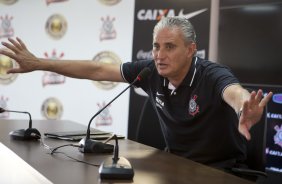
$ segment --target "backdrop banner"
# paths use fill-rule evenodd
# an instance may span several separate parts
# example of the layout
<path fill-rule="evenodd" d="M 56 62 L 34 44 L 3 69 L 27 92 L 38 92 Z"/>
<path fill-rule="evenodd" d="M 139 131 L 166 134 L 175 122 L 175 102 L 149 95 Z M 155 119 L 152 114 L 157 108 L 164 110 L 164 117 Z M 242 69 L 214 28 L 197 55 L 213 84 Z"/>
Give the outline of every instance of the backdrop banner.
<path fill-rule="evenodd" d="M 9 38 L 20 37 L 26 44 L 30 51 L 40 58 L 63 60 L 76 59 L 87 60 L 93 62 L 119 63 L 131 60 L 132 54 L 133 23 L 134 13 L 134 1 L 130 0 L 112 0 L 111 2 L 104 0 L 94 0 L 78 1 L 68 0 L 64 1 L 58 0 L 26 0 L 5 2 L 0 0 L 0 42 L 5 41 Z M 74 121 L 82 124 L 87 125 L 92 116 L 109 102 L 129 84 L 123 83 L 103 82 L 96 82 L 89 80 L 80 80 L 63 76 L 52 72 L 39 71 L 23 74 L 6 74 L 6 70 L 16 65 L 16 62 L 0 54 L 0 107 L 13 110 L 27 111 L 31 113 L 33 119 L 46 119 L 53 120 L 65 119 Z M 129 91 L 126 91 L 122 96 L 109 106 L 93 120 L 91 127 L 113 132 L 117 134 L 127 135 L 128 119 Z M 11 119 L 28 119 L 25 115 L 13 113 L 0 114 L 0 118 Z M 0 49 L 4 47 L 0 43 Z M 27 124 L 22 127 L 27 127 Z"/>
<path fill-rule="evenodd" d="M 209 31 L 210 13 L 210 1 L 206 0 L 193 1 L 189 0 L 185 1 L 181 0 L 176 0 L 172 1 L 166 0 L 157 0 L 153 1 L 147 0 L 140 0 L 135 3 L 134 31 L 133 43 L 132 62 L 136 62 L 138 60 L 148 59 L 152 58 L 152 34 L 154 26 L 162 17 L 175 16 L 184 16 L 192 22 L 196 31 L 197 37 L 197 45 L 198 55 L 204 58 L 208 58 Z M 146 94 L 142 90 L 138 89 L 132 89 L 130 93 L 129 118 L 128 137 L 131 139 L 136 140 L 137 127 L 139 126 L 140 113 L 142 110 L 143 105 L 146 98 Z M 158 123 L 155 117 L 151 117 L 151 123 Z M 151 136 L 154 140 L 154 135 L 148 133 L 146 135 L 149 140 Z"/>

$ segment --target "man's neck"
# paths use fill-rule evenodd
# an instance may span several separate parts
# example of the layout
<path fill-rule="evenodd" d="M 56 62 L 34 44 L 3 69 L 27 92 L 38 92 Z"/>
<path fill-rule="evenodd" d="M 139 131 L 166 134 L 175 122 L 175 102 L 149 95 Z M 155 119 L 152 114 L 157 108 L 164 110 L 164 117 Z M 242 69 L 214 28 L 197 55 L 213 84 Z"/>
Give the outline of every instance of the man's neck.
<path fill-rule="evenodd" d="M 185 69 L 181 72 L 176 75 L 177 76 L 172 77 L 168 77 L 169 82 L 176 88 L 180 85 L 186 76 L 188 74 L 191 67 L 191 63 L 193 62 L 190 62 L 190 66 L 189 64 L 186 69 Z"/>
<path fill-rule="evenodd" d="M 177 80 L 168 78 L 170 84 L 174 86 L 176 88 L 180 85 L 184 78 L 181 80 Z"/>

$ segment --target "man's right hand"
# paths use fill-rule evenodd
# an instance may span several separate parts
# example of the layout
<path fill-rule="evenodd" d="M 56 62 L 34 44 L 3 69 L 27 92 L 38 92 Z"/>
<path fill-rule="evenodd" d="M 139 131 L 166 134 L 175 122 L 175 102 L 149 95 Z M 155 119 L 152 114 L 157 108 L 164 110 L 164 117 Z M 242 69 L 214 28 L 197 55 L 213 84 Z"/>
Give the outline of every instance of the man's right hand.
<path fill-rule="evenodd" d="M 2 45 L 9 49 L 9 51 L 7 50 L 2 49 L 0 50 L 0 54 L 6 55 L 7 56 L 15 60 L 19 65 L 19 67 L 17 68 L 13 68 L 8 70 L 7 73 L 24 73 L 33 71 L 37 69 L 37 63 L 39 62 L 38 58 L 34 56 L 31 52 L 29 52 L 27 48 L 21 39 L 17 37 L 16 40 L 11 38 L 9 38 L 7 39 L 11 42 L 10 43 L 6 42 L 2 42 Z"/>

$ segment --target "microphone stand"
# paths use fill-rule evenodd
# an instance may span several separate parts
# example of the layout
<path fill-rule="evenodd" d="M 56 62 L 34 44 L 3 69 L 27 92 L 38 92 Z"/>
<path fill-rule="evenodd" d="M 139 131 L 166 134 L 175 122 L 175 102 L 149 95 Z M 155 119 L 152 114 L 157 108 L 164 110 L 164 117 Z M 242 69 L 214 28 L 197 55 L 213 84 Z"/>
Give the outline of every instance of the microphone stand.
<path fill-rule="evenodd" d="M 29 118 L 29 127 L 26 129 L 21 129 L 10 132 L 9 134 L 11 137 L 12 138 L 16 140 L 36 140 L 41 138 L 41 134 L 40 133 L 37 129 L 33 128 L 32 127 L 32 121 L 31 114 L 28 112 L 23 111 L 19 111 L 7 110 L 0 107 L 0 113 L 7 112 L 17 113 L 21 113 L 28 114 Z"/>
<path fill-rule="evenodd" d="M 96 116 L 98 115 L 114 101 L 121 95 L 129 88 L 134 85 L 137 81 L 140 81 L 147 77 L 150 72 L 150 69 L 146 67 L 147 68 L 144 68 L 130 85 L 129 85 L 113 99 L 96 113 L 90 120 L 88 124 L 86 135 L 86 137 L 82 139 L 79 143 L 79 151 L 85 153 L 112 153 L 113 151 L 114 146 L 110 144 L 104 143 L 90 139 L 90 127 L 91 123 Z"/>
<path fill-rule="evenodd" d="M 96 113 L 89 121 L 87 130 L 86 137 L 82 139 L 79 143 L 80 144 L 79 151 L 83 152 L 84 153 L 109 153 L 113 152 L 113 150 L 114 146 L 110 144 L 100 142 L 90 139 L 90 127 L 91 123 L 96 116 L 98 115 L 114 101 L 129 88 L 139 79 L 135 79 L 135 80 L 113 99 Z"/>
<path fill-rule="evenodd" d="M 115 179 L 132 180 L 132 179 L 134 175 L 134 171 L 130 163 L 127 159 L 123 157 L 119 157 L 119 152 L 118 139 L 116 135 L 112 136 L 115 140 L 115 144 L 114 155 L 112 159 L 111 157 L 107 159 L 100 165 L 99 170 L 100 178 L 103 179 Z"/>

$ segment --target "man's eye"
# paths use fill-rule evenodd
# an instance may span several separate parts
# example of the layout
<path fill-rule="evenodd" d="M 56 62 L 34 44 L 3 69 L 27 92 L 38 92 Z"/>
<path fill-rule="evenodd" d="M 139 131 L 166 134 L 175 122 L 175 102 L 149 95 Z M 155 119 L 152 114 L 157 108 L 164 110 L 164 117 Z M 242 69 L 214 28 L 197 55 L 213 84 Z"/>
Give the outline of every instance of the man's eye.
<path fill-rule="evenodd" d="M 172 45 L 167 45 L 166 48 L 168 49 L 172 49 L 176 46 Z"/>
<path fill-rule="evenodd" d="M 159 46 L 157 45 L 153 45 L 153 49 L 155 50 L 159 49 Z"/>

